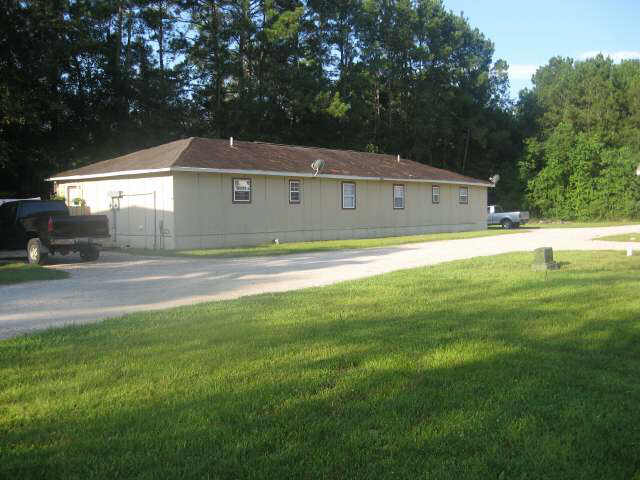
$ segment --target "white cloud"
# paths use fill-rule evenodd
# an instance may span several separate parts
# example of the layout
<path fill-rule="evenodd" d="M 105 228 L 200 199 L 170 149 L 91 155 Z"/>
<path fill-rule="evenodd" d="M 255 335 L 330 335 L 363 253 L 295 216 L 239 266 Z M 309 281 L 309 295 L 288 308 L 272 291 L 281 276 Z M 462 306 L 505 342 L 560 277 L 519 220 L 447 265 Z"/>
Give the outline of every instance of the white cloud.
<path fill-rule="evenodd" d="M 634 59 L 640 59 L 640 51 L 619 51 L 615 52 L 597 51 L 588 51 L 579 55 L 579 59 L 584 60 L 595 57 L 599 54 L 601 54 L 606 57 L 609 57 L 616 62 L 619 62 L 623 60 Z"/>
<path fill-rule="evenodd" d="M 509 78 L 512 80 L 530 80 L 532 76 L 536 71 L 538 69 L 538 65 L 528 64 L 515 64 L 509 66 Z"/>

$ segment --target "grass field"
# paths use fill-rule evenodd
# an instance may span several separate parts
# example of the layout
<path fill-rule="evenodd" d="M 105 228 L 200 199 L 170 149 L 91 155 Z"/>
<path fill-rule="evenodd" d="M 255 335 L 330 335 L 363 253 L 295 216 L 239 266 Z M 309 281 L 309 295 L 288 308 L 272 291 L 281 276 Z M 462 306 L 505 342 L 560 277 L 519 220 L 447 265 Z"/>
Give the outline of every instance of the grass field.
<path fill-rule="evenodd" d="M 601 221 L 595 221 L 587 222 L 575 221 L 545 220 L 533 219 L 524 226 L 528 229 L 549 228 L 590 228 L 632 225 L 636 225 L 640 224 L 640 220 Z"/>
<path fill-rule="evenodd" d="M 60 329 L 0 342 L 0 478 L 23 479 L 203 478 L 520 479 L 635 479 L 640 472 L 640 305 L 639 288 L 640 257 L 625 257 L 624 252 L 556 252 L 563 269 L 551 272 L 531 272 L 532 253 L 488 257 L 399 272 L 332 286 L 132 315 L 95 325 Z"/>
<path fill-rule="evenodd" d="M 594 240 L 616 241 L 623 242 L 640 242 L 640 233 L 632 233 L 628 234 L 624 234 L 600 237 L 595 238 Z"/>
<path fill-rule="evenodd" d="M 9 264 L 0 264 L 0 285 L 4 285 L 13 284 L 31 281 L 48 280 L 66 278 L 70 275 L 66 272 L 51 269 L 47 269 L 37 265 L 33 265 L 22 263 L 11 263 Z"/>
<path fill-rule="evenodd" d="M 513 233 L 522 233 L 527 231 L 523 229 L 515 230 L 502 230 L 498 228 L 491 228 L 486 230 L 463 232 L 443 233 L 392 237 L 357 239 L 282 243 L 278 245 L 270 244 L 251 247 L 243 247 L 168 251 L 139 249 L 131 248 L 123 251 L 135 254 L 178 256 L 217 257 L 235 257 L 270 256 L 350 249 L 377 248 L 407 244 L 459 239 L 478 238 Z"/>

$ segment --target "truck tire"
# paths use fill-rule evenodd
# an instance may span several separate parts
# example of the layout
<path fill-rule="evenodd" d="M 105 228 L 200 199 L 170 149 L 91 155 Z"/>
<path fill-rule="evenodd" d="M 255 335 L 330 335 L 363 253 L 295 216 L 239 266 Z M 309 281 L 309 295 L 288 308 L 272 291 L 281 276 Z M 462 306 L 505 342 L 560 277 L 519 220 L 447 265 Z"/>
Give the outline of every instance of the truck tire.
<path fill-rule="evenodd" d="M 81 260 L 86 262 L 90 261 L 94 261 L 98 259 L 100 252 L 98 248 L 93 246 L 87 246 L 89 247 L 84 247 L 80 249 L 80 254 Z"/>
<path fill-rule="evenodd" d="M 513 227 L 513 223 L 510 219 L 506 218 L 501 221 L 501 225 L 503 229 L 512 229 Z"/>
<path fill-rule="evenodd" d="M 45 263 L 49 254 L 43 252 L 43 247 L 41 241 L 37 238 L 33 238 L 28 241 L 27 248 L 27 256 L 29 264 L 34 264 L 41 265 Z"/>

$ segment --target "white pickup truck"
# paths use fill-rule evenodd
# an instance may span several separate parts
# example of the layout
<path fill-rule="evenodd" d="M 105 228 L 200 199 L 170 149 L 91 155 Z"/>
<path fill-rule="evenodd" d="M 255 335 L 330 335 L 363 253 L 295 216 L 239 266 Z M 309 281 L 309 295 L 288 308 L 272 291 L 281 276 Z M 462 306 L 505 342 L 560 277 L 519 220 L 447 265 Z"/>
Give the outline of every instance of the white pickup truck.
<path fill-rule="evenodd" d="M 526 211 L 522 212 L 504 212 L 502 208 L 498 205 L 490 205 L 488 208 L 488 212 L 487 225 L 500 225 L 506 229 L 517 228 L 529 221 L 529 212 Z"/>

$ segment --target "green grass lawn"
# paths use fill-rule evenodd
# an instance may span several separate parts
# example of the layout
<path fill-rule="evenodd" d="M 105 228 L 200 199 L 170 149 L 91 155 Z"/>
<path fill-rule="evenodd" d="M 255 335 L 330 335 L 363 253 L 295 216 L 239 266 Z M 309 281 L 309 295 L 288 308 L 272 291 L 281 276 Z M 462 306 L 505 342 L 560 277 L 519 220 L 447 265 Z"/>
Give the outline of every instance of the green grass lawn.
<path fill-rule="evenodd" d="M 491 228 L 486 230 L 465 232 L 439 233 L 392 237 L 322 241 L 300 242 L 282 243 L 278 245 L 272 244 L 261 245 L 252 247 L 242 247 L 170 251 L 139 249 L 132 248 L 124 250 L 133 254 L 173 256 L 223 257 L 270 256 L 350 249 L 377 248 L 407 244 L 459 239 L 475 238 L 514 233 L 522 233 L 527 231 L 523 229 L 515 230 L 502 230 L 498 228 Z"/>
<path fill-rule="evenodd" d="M 564 268 L 550 272 L 531 272 L 532 253 L 488 257 L 399 272 L 331 286 L 127 316 L 90 326 L 65 328 L 0 342 L 0 479 L 53 478 L 217 478 L 570 479 L 635 479 L 640 472 L 640 308 L 639 285 L 640 257 L 625 257 L 624 252 L 555 252 Z"/>
<path fill-rule="evenodd" d="M 528 229 L 549 228 L 581 228 L 602 227 L 636 225 L 640 224 L 640 220 L 601 221 L 572 221 L 550 220 L 531 219 L 531 221 L 524 226 Z"/>
<path fill-rule="evenodd" d="M 595 238 L 594 240 L 616 241 L 625 242 L 640 242 L 640 233 L 632 233 L 628 234 L 624 234 L 600 237 Z"/>
<path fill-rule="evenodd" d="M 12 284 L 31 281 L 48 280 L 66 278 L 70 275 L 66 272 L 58 270 L 44 268 L 40 266 L 21 263 L 10 263 L 8 264 L 0 264 L 0 285 Z"/>

